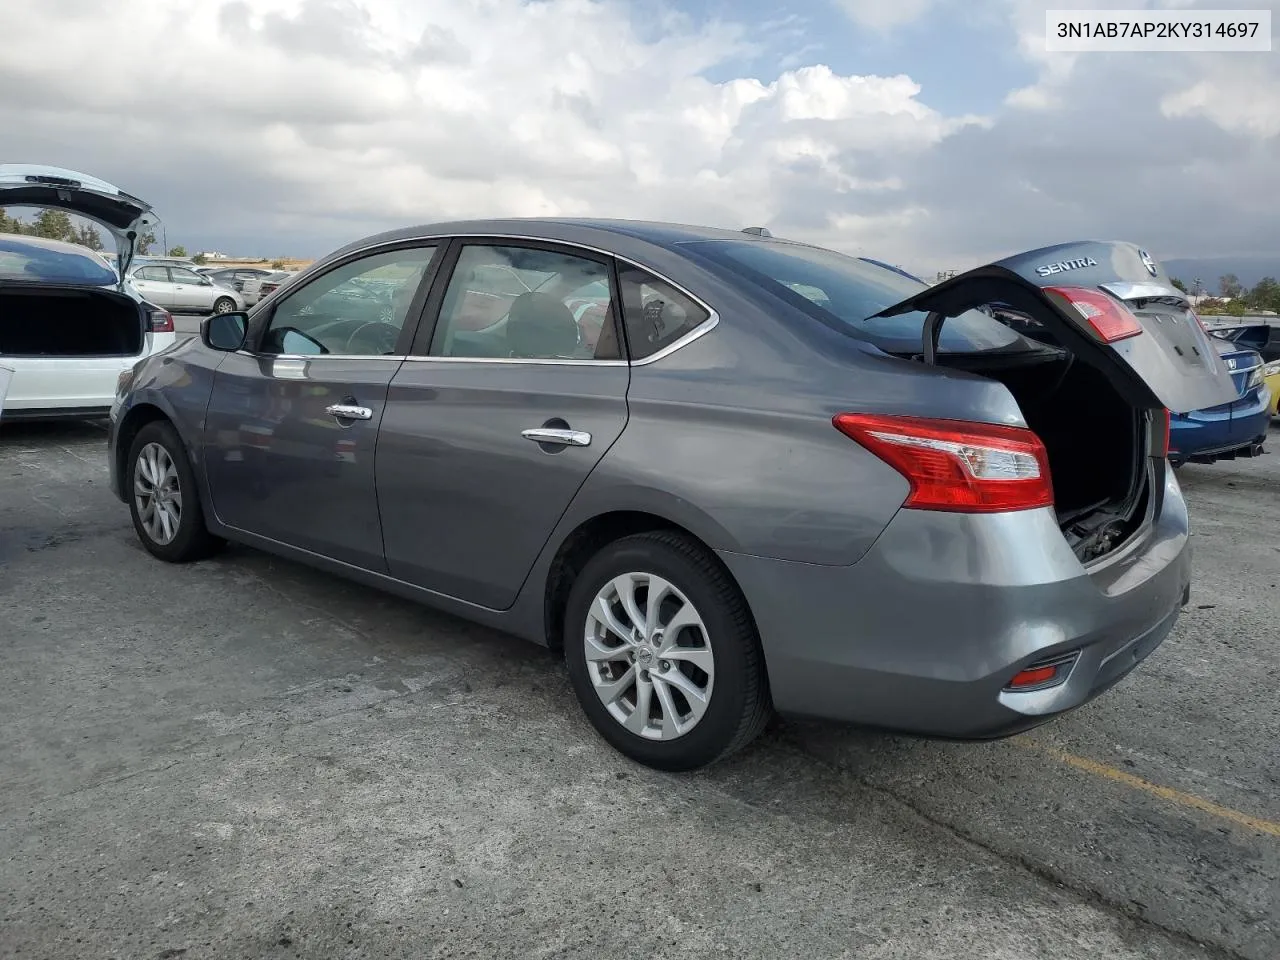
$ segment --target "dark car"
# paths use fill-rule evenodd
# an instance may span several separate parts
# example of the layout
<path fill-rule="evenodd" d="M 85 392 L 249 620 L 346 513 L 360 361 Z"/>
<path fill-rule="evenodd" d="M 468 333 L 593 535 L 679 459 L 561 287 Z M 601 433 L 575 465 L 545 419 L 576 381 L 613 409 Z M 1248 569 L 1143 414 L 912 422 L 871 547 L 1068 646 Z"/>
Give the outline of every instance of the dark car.
<path fill-rule="evenodd" d="M 1238 393 L 1221 359 L 1158 263 L 1133 244 L 1081 242 L 1020 254 L 929 287 L 893 269 L 807 245 L 723 230 L 621 221 L 511 220 L 441 224 L 386 233 L 350 245 L 319 261 L 252 311 L 206 319 L 199 337 L 139 366 L 121 389 L 110 429 L 111 480 L 147 550 L 169 562 L 200 559 L 228 539 L 263 548 L 562 650 L 577 697 L 600 734 L 635 760 L 671 770 L 701 766 L 752 741 L 773 710 L 958 738 L 1003 737 L 1078 706 L 1112 686 L 1164 640 L 1189 594 L 1188 511 L 1166 457 L 1169 414 L 1230 401 Z M 995 302 L 1029 321 L 1019 332 L 978 309 Z M 472 308 L 496 296 L 501 315 Z M 510 290 L 511 273 L 532 281 Z"/>
<path fill-rule="evenodd" d="M 1209 339 L 1230 371 L 1238 392 L 1232 401 L 1196 411 L 1174 414 L 1172 418 L 1169 457 L 1175 467 L 1189 462 L 1208 463 L 1263 455 L 1271 419 L 1272 394 L 1264 379 L 1264 359 L 1257 351 L 1247 346 L 1248 341 L 1218 337 L 1216 330 Z"/>

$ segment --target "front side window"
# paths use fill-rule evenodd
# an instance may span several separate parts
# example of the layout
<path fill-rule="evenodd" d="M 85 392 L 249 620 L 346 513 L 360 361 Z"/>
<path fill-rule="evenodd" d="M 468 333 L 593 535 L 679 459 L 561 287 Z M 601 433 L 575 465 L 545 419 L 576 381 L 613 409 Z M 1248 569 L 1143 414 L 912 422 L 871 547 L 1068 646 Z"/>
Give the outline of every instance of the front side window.
<path fill-rule="evenodd" d="M 468 244 L 463 248 L 448 285 L 430 349 L 432 356 L 471 358 L 614 360 L 622 358 L 614 321 L 608 264 L 604 261 L 563 252 L 525 247 Z"/>
<path fill-rule="evenodd" d="M 204 282 L 201 277 L 192 271 L 184 268 L 169 268 L 172 281 L 176 283 L 200 285 Z"/>
<path fill-rule="evenodd" d="M 671 345 L 709 319 L 708 311 L 669 284 L 654 277 L 638 267 L 624 265 L 619 268 L 619 279 L 624 307 L 624 319 L 628 345 L 632 360 L 641 360 Z"/>
<path fill-rule="evenodd" d="M 288 295 L 275 307 L 262 341 L 261 352 L 276 354 L 371 356 L 394 354 L 407 320 L 410 306 L 437 249 L 432 246 L 392 250 L 354 260 L 320 275 Z"/>

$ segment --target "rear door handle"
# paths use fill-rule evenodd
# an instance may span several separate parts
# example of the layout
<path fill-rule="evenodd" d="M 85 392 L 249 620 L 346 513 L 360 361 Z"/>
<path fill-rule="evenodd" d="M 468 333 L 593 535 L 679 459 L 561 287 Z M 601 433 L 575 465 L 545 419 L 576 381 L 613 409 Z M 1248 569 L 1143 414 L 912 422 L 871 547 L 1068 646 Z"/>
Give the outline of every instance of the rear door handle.
<path fill-rule="evenodd" d="M 338 419 L 359 420 L 371 420 L 373 416 L 372 409 L 352 404 L 343 403 L 330 405 L 325 408 L 327 413 Z"/>
<path fill-rule="evenodd" d="M 542 444 L 585 447 L 591 443 L 591 434 L 587 432 L 568 429 L 542 427 L 523 430 L 521 436 L 527 439 Z"/>

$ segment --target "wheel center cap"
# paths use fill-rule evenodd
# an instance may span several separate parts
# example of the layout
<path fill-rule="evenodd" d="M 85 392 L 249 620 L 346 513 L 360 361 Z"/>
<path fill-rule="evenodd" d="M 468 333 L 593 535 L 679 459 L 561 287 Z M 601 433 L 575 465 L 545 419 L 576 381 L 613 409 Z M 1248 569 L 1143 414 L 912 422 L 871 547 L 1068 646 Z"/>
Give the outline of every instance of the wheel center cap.
<path fill-rule="evenodd" d="M 653 651 L 647 647 L 641 646 L 637 651 L 637 662 L 646 667 L 653 662 L 654 656 Z"/>

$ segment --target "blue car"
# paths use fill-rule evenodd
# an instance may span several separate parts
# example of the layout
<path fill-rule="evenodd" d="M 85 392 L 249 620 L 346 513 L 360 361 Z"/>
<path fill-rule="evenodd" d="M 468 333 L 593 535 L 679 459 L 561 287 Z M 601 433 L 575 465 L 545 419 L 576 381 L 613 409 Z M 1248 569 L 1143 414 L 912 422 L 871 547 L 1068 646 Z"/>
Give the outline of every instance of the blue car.
<path fill-rule="evenodd" d="M 1258 456 L 1264 452 L 1263 446 L 1270 424 L 1270 391 L 1263 380 L 1263 358 L 1258 352 L 1231 341 L 1211 335 L 1210 340 L 1226 363 L 1240 396 L 1229 403 L 1171 416 L 1170 429 L 1169 460 L 1176 467 L 1188 462 L 1211 463 L 1219 460 Z"/>

